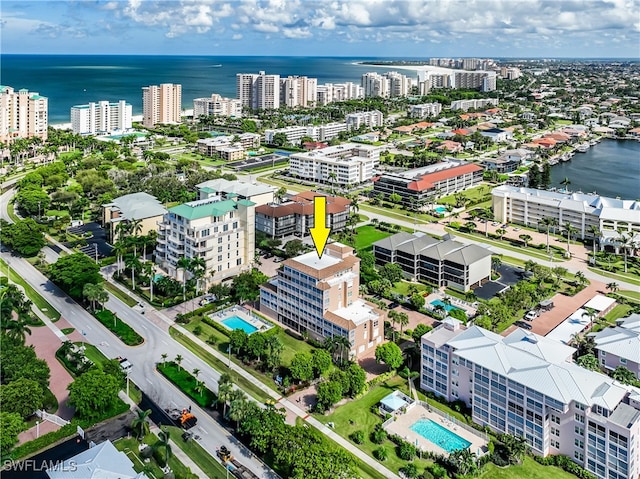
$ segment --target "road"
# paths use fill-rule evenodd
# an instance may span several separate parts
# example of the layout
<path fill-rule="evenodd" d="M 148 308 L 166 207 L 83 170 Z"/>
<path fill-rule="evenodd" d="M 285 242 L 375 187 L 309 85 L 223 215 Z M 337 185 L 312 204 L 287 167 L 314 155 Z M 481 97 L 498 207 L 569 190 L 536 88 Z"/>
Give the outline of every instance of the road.
<path fill-rule="evenodd" d="M 10 258 L 11 268 L 35 289 L 79 331 L 107 357 L 125 356 L 134 364 L 130 377 L 146 393 L 161 406 L 167 407 L 171 406 L 180 407 L 191 405 L 192 411 L 198 418 L 198 424 L 194 430 L 202 437 L 199 442 L 206 450 L 211 452 L 221 445 L 226 445 L 237 459 L 261 478 L 274 479 L 279 477 L 260 461 L 217 423 L 155 370 L 155 363 L 161 360 L 160 355 L 165 352 L 172 358 L 179 353 L 184 359 L 181 365 L 189 370 L 197 368 L 202 371 L 199 376 L 211 390 L 216 391 L 219 374 L 198 357 L 172 339 L 168 332 L 168 325 L 156 324 L 111 295 L 106 306 L 142 335 L 146 339 L 142 345 L 135 347 L 126 346 L 86 311 L 25 260 L 3 251 L 0 255 L 6 261 Z"/>

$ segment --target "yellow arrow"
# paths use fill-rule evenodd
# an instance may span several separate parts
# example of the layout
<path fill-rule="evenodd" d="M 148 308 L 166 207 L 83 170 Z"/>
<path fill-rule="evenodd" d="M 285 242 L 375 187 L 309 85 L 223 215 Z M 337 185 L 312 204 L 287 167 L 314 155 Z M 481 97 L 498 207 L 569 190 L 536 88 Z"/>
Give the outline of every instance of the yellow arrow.
<path fill-rule="evenodd" d="M 326 197 L 322 196 L 316 196 L 314 199 L 314 227 L 310 229 L 311 236 L 319 258 L 322 256 L 325 247 L 331 230 L 326 225 Z"/>

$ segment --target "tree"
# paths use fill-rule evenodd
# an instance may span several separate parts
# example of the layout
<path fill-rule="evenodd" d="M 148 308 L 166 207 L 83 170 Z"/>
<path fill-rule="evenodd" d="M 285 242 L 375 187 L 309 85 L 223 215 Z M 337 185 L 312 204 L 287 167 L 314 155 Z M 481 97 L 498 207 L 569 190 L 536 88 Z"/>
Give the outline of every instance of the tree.
<path fill-rule="evenodd" d="M 106 373 L 101 368 L 91 368 L 88 372 L 84 373 L 68 386 L 69 394 L 69 404 L 76 408 L 76 413 L 81 417 L 87 419 L 93 419 L 100 416 L 111 407 L 115 404 L 118 399 L 118 393 L 120 389 L 117 379 Z"/>
<path fill-rule="evenodd" d="M 313 357 L 308 352 L 297 352 L 292 359 L 291 364 L 289 368 L 292 376 L 295 379 L 302 382 L 310 381 L 314 377 L 313 362 Z"/>
<path fill-rule="evenodd" d="M 100 267 L 91 259 L 86 255 L 82 253 L 76 253 L 65 256 L 60 256 L 57 261 L 48 267 L 50 279 L 64 290 L 71 296 L 77 299 L 81 298 L 84 285 L 88 283 L 96 284 L 103 281 L 99 273 Z"/>
<path fill-rule="evenodd" d="M 599 366 L 598 359 L 592 354 L 588 354 L 581 356 L 579 356 L 575 363 L 584 368 L 589 369 L 595 371 L 599 371 Z"/>
<path fill-rule="evenodd" d="M 619 286 L 618 283 L 614 282 L 613 282 L 606 284 L 606 288 L 612 292 L 613 293 L 617 292 L 619 290 Z"/>
<path fill-rule="evenodd" d="M 502 240 L 505 233 L 506 233 L 506 229 L 502 228 L 498 228 L 497 230 L 496 228 L 496 233 L 499 235 L 501 240 Z"/>
<path fill-rule="evenodd" d="M 170 443 L 170 431 L 167 429 L 161 429 L 158 434 L 158 441 L 152 446 L 155 451 L 160 451 L 163 457 L 165 464 L 168 462 L 172 455 L 172 449 Z"/>
<path fill-rule="evenodd" d="M 0 220 L 0 239 L 2 243 L 19 253 L 21 255 L 27 257 L 34 257 L 44 247 L 46 243 L 42 228 L 43 227 L 30 218 L 19 220 L 12 224 L 10 224 L 4 220 Z"/>
<path fill-rule="evenodd" d="M 518 436 L 514 436 L 507 434 L 500 434 L 498 438 L 505 450 L 509 464 L 519 464 L 521 463 L 529 448 L 525 438 Z"/>
<path fill-rule="evenodd" d="M 24 430 L 26 425 L 22 418 L 19 414 L 3 411 L 0 414 L 0 452 L 3 456 L 9 452 L 18 441 L 18 435 Z"/>
<path fill-rule="evenodd" d="M 285 187 L 280 187 L 274 194 L 274 198 L 276 199 L 278 203 L 282 203 L 283 199 L 286 197 L 287 193 L 287 188 Z"/>
<path fill-rule="evenodd" d="M 234 389 L 231 393 L 230 396 L 229 419 L 236 421 L 236 429 L 238 429 L 240 421 L 242 421 L 246 415 L 247 411 L 247 400 L 246 395 L 243 391 L 238 389 Z"/>
<path fill-rule="evenodd" d="M 95 310 L 95 303 L 103 303 L 108 301 L 109 297 L 108 292 L 104 288 L 103 283 L 94 284 L 88 283 L 83 286 L 83 297 L 91 303 L 91 307 Z"/>
<path fill-rule="evenodd" d="M 342 399 L 343 392 L 343 388 L 341 383 L 337 381 L 326 381 L 317 385 L 317 402 L 316 407 L 319 412 L 323 412 L 331 408 L 335 404 Z"/>
<path fill-rule="evenodd" d="M 501 260 L 500 256 L 492 256 L 491 258 L 491 262 L 492 270 L 497 273 L 499 269 L 502 264 L 502 258 Z"/>
<path fill-rule="evenodd" d="M 615 239 L 619 243 L 623 253 L 624 259 L 624 273 L 628 272 L 627 266 L 627 262 L 628 250 L 634 247 L 635 245 L 634 239 L 633 235 L 627 233 L 620 230 L 618 230 L 619 236 Z"/>
<path fill-rule="evenodd" d="M 611 375 L 612 378 L 624 384 L 633 385 L 638 385 L 638 380 L 634 373 L 624 366 L 618 366 Z"/>
<path fill-rule="evenodd" d="M 564 231 L 567 235 L 567 255 L 570 256 L 570 242 L 571 238 L 578 230 L 568 221 L 563 225 Z"/>
<path fill-rule="evenodd" d="M 521 239 L 524 243 L 525 248 L 527 248 L 529 243 L 532 239 L 532 238 L 530 235 L 526 234 L 521 234 L 520 236 L 519 234 L 519 239 Z"/>
<path fill-rule="evenodd" d="M 234 277 L 232 284 L 232 294 L 235 300 L 241 303 L 247 301 L 256 301 L 259 297 L 259 286 L 267 281 L 268 277 L 257 269 L 253 269 L 252 271 L 240 273 L 238 276 Z"/>
<path fill-rule="evenodd" d="M 402 336 L 403 328 L 409 324 L 409 317 L 407 313 L 403 312 L 399 312 L 397 316 L 397 322 L 399 323 L 400 327 L 400 333 Z"/>
<path fill-rule="evenodd" d="M 560 266 L 552 268 L 552 272 L 556 278 L 556 282 L 560 282 L 561 279 L 565 277 L 568 271 L 566 268 Z"/>
<path fill-rule="evenodd" d="M 375 354 L 375 358 L 378 363 L 383 362 L 388 366 L 390 370 L 395 370 L 400 367 L 403 361 L 403 357 L 402 352 L 398 345 L 393 342 L 389 342 L 380 345 L 376 347 Z"/>
<path fill-rule="evenodd" d="M 560 183 L 564 188 L 565 192 L 569 191 L 568 190 L 568 185 L 572 183 L 571 182 L 568 177 L 565 177 Z"/>
<path fill-rule="evenodd" d="M 456 450 L 450 454 L 447 461 L 449 465 L 456 473 L 456 475 L 465 476 L 474 476 L 478 473 L 477 456 L 467 448 L 465 449 L 460 449 Z"/>
<path fill-rule="evenodd" d="M 397 193 L 391 193 L 388 198 L 390 202 L 397 205 L 398 204 L 402 201 L 402 196 Z"/>
<path fill-rule="evenodd" d="M 387 279 L 389 281 L 393 284 L 399 281 L 403 278 L 403 272 L 402 268 L 399 264 L 393 263 L 385 263 L 380 269 L 380 274 L 383 279 Z"/>
<path fill-rule="evenodd" d="M 366 387 L 366 373 L 362 367 L 355 363 L 351 363 L 347 369 L 346 374 L 348 381 L 348 386 L 347 390 L 343 391 L 343 394 L 346 394 L 352 397 L 356 396 L 364 391 Z"/>
<path fill-rule="evenodd" d="M 416 310 L 421 310 L 424 306 L 426 301 L 423 295 L 418 293 L 415 293 L 411 296 L 410 301 L 412 305 Z"/>
<path fill-rule="evenodd" d="M 247 345 L 249 336 L 244 330 L 240 329 L 234 329 L 229 335 L 229 346 L 231 349 L 236 351 L 236 355 L 240 355 L 241 351 L 245 350 Z"/>
<path fill-rule="evenodd" d="M 40 383 L 31 379 L 21 378 L 7 384 L 0 386 L 0 402 L 2 403 L 4 412 L 19 414 L 23 418 L 27 418 L 33 415 L 35 411 L 42 408 L 44 400 L 44 393 Z"/>
<path fill-rule="evenodd" d="M 305 247 L 302 241 L 298 239 L 294 239 L 287 242 L 284 247 L 285 254 L 287 258 L 291 258 L 296 256 L 300 254 L 305 248 Z"/>
<path fill-rule="evenodd" d="M 183 270 L 182 271 L 183 295 L 183 302 L 186 301 L 186 289 L 187 275 L 187 271 L 190 265 L 190 259 L 184 256 L 177 260 L 176 267 Z"/>
<path fill-rule="evenodd" d="M 591 224 L 587 229 L 587 232 L 592 235 L 593 257 L 594 262 L 595 260 L 597 251 L 596 250 L 596 244 L 601 234 L 601 232 L 598 226 L 599 225 L 595 225 Z"/>
<path fill-rule="evenodd" d="M 551 252 L 550 251 L 549 238 L 550 229 L 553 225 L 554 228 L 557 224 L 557 220 L 554 218 L 550 217 L 546 217 L 541 219 L 539 223 L 543 225 L 545 227 L 546 231 L 546 237 L 547 253 Z"/>
<path fill-rule="evenodd" d="M 131 425 L 131 429 L 135 432 L 136 439 L 140 440 L 149 433 L 149 424 L 147 420 L 151 413 L 150 409 L 143 411 L 139 409 L 136 412 L 136 417 L 132 420 Z"/>
<path fill-rule="evenodd" d="M 315 378 L 320 376 L 329 370 L 332 364 L 332 359 L 331 354 L 327 351 L 323 349 L 314 349 L 311 354 L 312 354 L 312 364 Z"/>
<path fill-rule="evenodd" d="M 166 363 L 166 361 L 168 357 L 168 354 L 166 353 L 162 353 L 161 356 L 163 367 Z"/>
<path fill-rule="evenodd" d="M 577 271 L 575 274 L 575 278 L 579 286 L 580 287 L 584 286 L 588 281 L 583 272 L 581 271 Z"/>
<path fill-rule="evenodd" d="M 219 383 L 217 400 L 218 404 L 223 404 L 223 417 L 226 417 L 226 412 L 227 404 L 230 400 L 233 389 L 232 385 L 229 383 Z"/>
<path fill-rule="evenodd" d="M 49 207 L 51 200 L 48 194 L 39 187 L 30 186 L 25 188 L 21 188 L 15 197 L 15 201 L 24 213 L 29 216 L 37 216 L 39 220 L 42 214 L 42 213 L 46 211 Z"/>
<path fill-rule="evenodd" d="M 179 370 L 181 370 L 181 362 L 183 361 L 183 357 L 181 354 L 177 354 L 174 359 L 174 361 L 178 366 Z"/>
<path fill-rule="evenodd" d="M 425 324 L 419 323 L 414 329 L 412 333 L 412 336 L 414 341 L 417 345 L 420 344 L 422 336 L 433 329 L 431 326 Z"/>

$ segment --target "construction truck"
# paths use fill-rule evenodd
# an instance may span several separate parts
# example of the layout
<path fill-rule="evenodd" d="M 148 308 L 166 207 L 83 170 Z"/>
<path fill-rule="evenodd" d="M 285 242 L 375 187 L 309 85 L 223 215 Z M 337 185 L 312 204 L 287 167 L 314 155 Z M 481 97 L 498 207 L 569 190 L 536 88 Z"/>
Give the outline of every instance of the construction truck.
<path fill-rule="evenodd" d="M 236 478 L 241 479 L 260 479 L 254 473 L 245 466 L 239 463 L 233 456 L 226 446 L 222 445 L 220 448 L 216 450 L 217 455 L 226 469 Z"/>
<path fill-rule="evenodd" d="M 195 426 L 197 422 L 196 416 L 191 413 L 189 408 L 183 408 L 182 410 L 176 409 L 167 410 L 167 412 L 177 426 L 181 427 L 184 429 L 189 429 Z"/>

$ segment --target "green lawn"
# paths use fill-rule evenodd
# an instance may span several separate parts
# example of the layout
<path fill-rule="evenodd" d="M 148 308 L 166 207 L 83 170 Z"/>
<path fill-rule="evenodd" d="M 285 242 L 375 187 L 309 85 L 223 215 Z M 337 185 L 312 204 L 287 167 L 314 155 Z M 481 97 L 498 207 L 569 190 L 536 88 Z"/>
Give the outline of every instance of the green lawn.
<path fill-rule="evenodd" d="M 535 462 L 531 457 L 526 457 L 522 465 L 516 466 L 511 466 L 507 468 L 500 468 L 491 463 L 487 464 L 479 478 L 484 479 L 575 479 L 577 477 L 554 466 L 544 466 Z"/>
<path fill-rule="evenodd" d="M 404 296 L 408 296 L 408 291 L 410 286 L 417 288 L 418 292 L 426 291 L 427 286 L 421 283 L 413 283 L 406 281 L 401 281 L 396 283 L 392 289 L 392 291 Z"/>
<path fill-rule="evenodd" d="M 356 251 L 367 250 L 371 249 L 374 242 L 392 235 L 392 233 L 379 230 L 379 229 L 371 225 L 366 225 L 356 228 L 355 247 Z"/>
<path fill-rule="evenodd" d="M 259 401 L 264 402 L 272 397 L 266 393 L 249 381 L 235 372 L 230 370 L 225 362 L 219 360 L 204 348 L 200 346 L 171 326 L 170 333 L 173 338 L 209 364 L 212 368 L 221 373 L 229 373 L 232 378 L 232 382 L 238 387 Z"/>
<path fill-rule="evenodd" d="M 114 446 L 120 451 L 124 451 L 131 461 L 132 460 L 135 472 L 149 471 L 155 478 L 159 479 L 165 476 L 155 460 L 151 459 L 149 463 L 145 464 L 138 453 L 138 441 L 134 438 L 122 438 L 114 441 Z M 188 468 L 173 455 L 168 461 L 169 465 L 176 477 L 180 477 L 184 479 L 198 479 L 196 475 L 190 472 L 190 469 Z M 154 434 L 148 434 L 143 440 L 146 444 L 153 445 L 160 439 Z M 179 435 L 172 435 L 170 437 L 175 443 L 182 440 Z"/>
<path fill-rule="evenodd" d="M 618 304 L 605 316 L 606 322 L 613 324 L 617 319 L 622 318 L 628 316 L 633 307 L 629 305 L 625 304 Z"/>
<path fill-rule="evenodd" d="M 103 308 L 103 310 L 95 312 L 94 315 L 99 321 L 125 344 L 129 346 L 135 346 L 143 343 L 145 339 L 141 336 L 132 328 L 119 317 L 109 310 Z"/>
<path fill-rule="evenodd" d="M 47 210 L 45 213 L 46 217 L 47 216 L 68 217 L 70 215 L 68 210 L 55 210 L 51 209 L 53 210 Z"/>
<path fill-rule="evenodd" d="M 165 363 L 161 362 L 157 364 L 157 370 L 171 382 L 177 386 L 180 390 L 190 397 L 202 407 L 210 407 L 216 398 L 215 394 L 206 387 L 201 391 L 197 391 L 198 379 L 183 367 L 172 361 L 169 361 Z"/>
<path fill-rule="evenodd" d="M 490 200 L 491 196 L 491 188 L 487 185 L 481 185 L 476 187 L 465 190 L 461 192 L 467 200 L 474 203 L 484 199 L 488 197 Z M 438 199 L 437 202 L 441 204 L 448 204 L 455 205 L 456 201 L 454 195 L 449 195 Z M 477 209 L 477 206 L 472 207 Z"/>
<path fill-rule="evenodd" d="M 56 310 L 38 293 L 11 268 L 9 271 L 9 280 L 24 288 L 24 290 L 28 298 L 33 302 L 35 306 L 54 322 L 60 318 L 60 313 Z M 4 260 L 0 259 L 0 276 L 6 276 L 7 264 Z"/>
<path fill-rule="evenodd" d="M 205 472 L 210 479 L 217 479 L 225 477 L 226 473 L 226 469 L 209 453 L 199 445 L 196 441 L 192 440 L 185 442 L 180 438 L 183 430 L 174 426 L 169 426 L 164 429 L 168 429 L 177 446 L 189 456 L 203 472 Z"/>
<path fill-rule="evenodd" d="M 118 287 L 107 281 L 103 282 L 103 284 L 105 289 L 111 294 L 112 294 L 130 307 L 136 306 L 137 301 L 133 298 L 118 288 Z"/>
<path fill-rule="evenodd" d="M 373 458 L 373 451 L 381 447 L 387 448 L 388 456 L 387 460 L 383 462 L 384 466 L 395 472 L 407 462 L 399 458 L 396 454 L 396 446 L 387 438 L 381 446 L 370 441 L 370 436 L 376 425 L 382 423 L 382 418 L 372 411 L 372 407 L 378 404 L 381 399 L 400 387 L 405 381 L 397 376 L 381 384 L 374 387 L 362 397 L 337 408 L 334 412 L 328 415 L 313 414 L 318 420 L 324 423 L 331 422 L 335 424 L 335 432 L 347 439 L 355 431 L 362 430 L 365 434 L 365 442 L 361 445 L 354 445 Z M 421 473 L 428 461 L 413 460 Z"/>
<path fill-rule="evenodd" d="M 109 359 L 93 345 L 88 343 L 80 342 L 74 343 L 85 347 L 85 356 L 95 364 L 101 364 Z"/>
<path fill-rule="evenodd" d="M 636 275 L 627 273 L 616 273 L 607 271 L 600 268 L 588 267 L 589 270 L 596 273 L 609 278 L 616 280 L 624 281 L 635 285 L 640 286 L 640 281 Z"/>
<path fill-rule="evenodd" d="M 640 301 L 640 291 L 622 290 L 616 292 L 622 296 L 623 296 Z"/>

